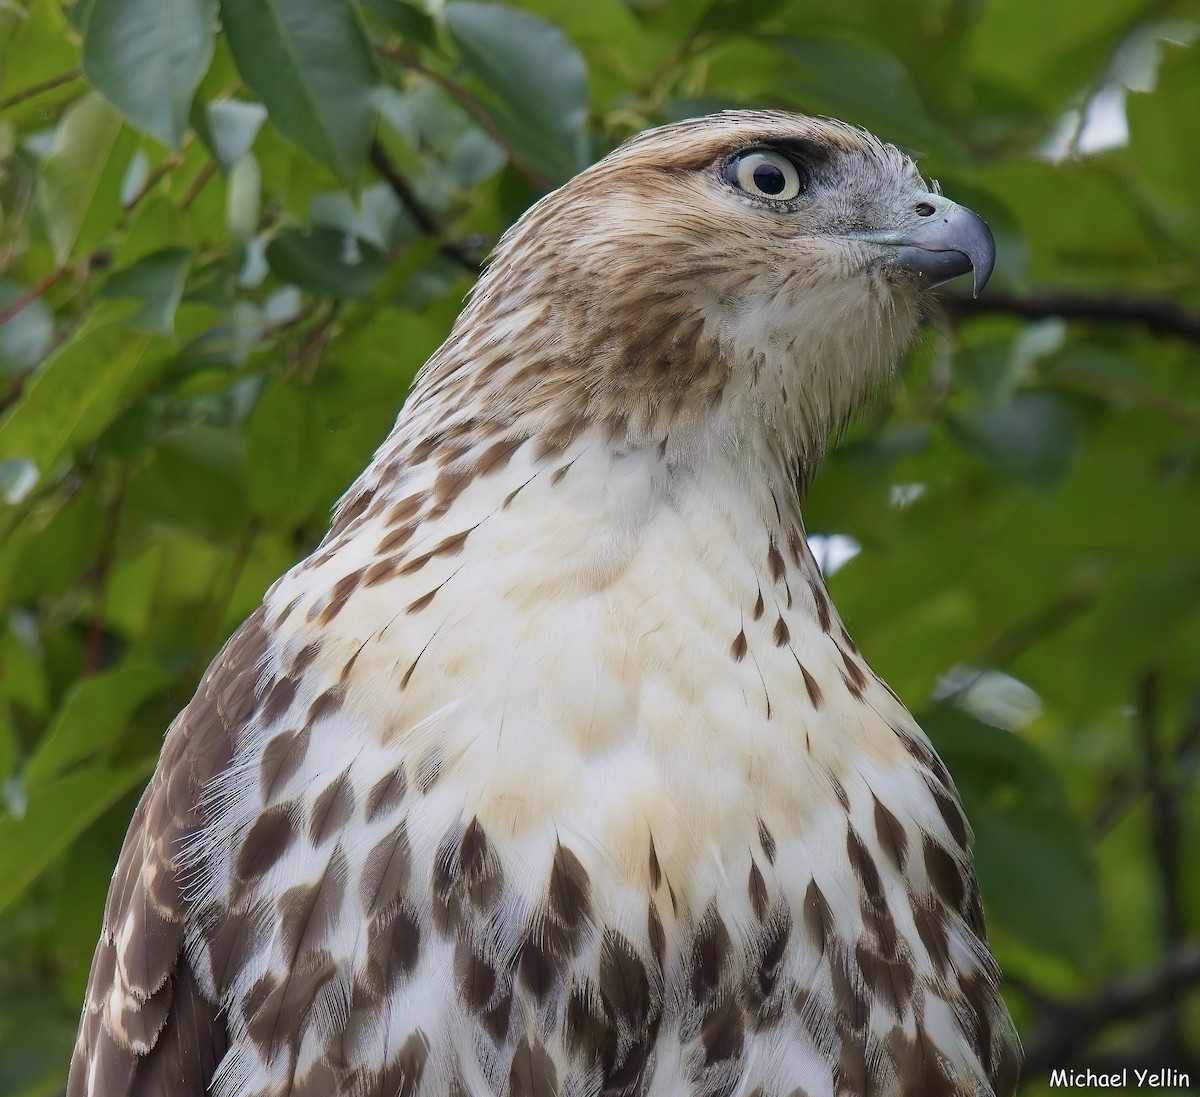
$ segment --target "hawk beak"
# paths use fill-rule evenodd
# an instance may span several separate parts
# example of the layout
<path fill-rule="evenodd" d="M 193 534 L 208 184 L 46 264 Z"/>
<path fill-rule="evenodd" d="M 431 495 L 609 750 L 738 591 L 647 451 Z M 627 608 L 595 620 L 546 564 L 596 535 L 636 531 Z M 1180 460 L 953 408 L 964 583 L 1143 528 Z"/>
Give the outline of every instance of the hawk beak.
<path fill-rule="evenodd" d="M 927 280 L 930 288 L 963 274 L 973 272 L 973 296 L 977 297 L 987 283 L 995 263 L 995 242 L 987 223 L 971 210 L 939 195 L 929 194 L 921 196 L 915 207 L 919 222 L 909 229 L 857 234 L 856 238 L 895 247 L 891 264 L 912 272 Z"/>

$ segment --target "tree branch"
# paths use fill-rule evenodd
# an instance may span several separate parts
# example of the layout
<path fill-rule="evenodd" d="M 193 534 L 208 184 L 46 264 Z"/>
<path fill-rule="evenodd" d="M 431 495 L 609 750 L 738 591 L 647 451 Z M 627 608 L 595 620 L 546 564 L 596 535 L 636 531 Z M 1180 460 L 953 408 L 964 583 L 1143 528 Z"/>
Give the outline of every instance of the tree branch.
<path fill-rule="evenodd" d="M 370 163 L 388 184 L 396 197 L 425 235 L 439 240 L 439 252 L 476 277 L 480 273 L 481 265 L 457 245 L 441 239 L 441 230 L 433 217 L 422 205 L 409 184 L 392 162 L 377 138 L 372 142 L 369 153 Z"/>
<path fill-rule="evenodd" d="M 1043 1075 L 1056 1067 L 1065 1066 L 1105 1028 L 1119 1022 L 1137 1019 L 1170 1005 L 1183 995 L 1200 985 L 1200 940 L 1189 940 L 1169 950 L 1162 964 L 1151 970 L 1125 976 L 1116 980 L 1094 997 L 1072 1002 L 1053 1002 L 1039 1031 L 1027 1042 L 1023 1075 L 1026 1079 Z"/>
<path fill-rule="evenodd" d="M 6 97 L 0 99 L 0 109 L 6 109 L 44 93 L 74 81 L 83 75 L 82 68 L 76 67 L 60 73 L 47 79 L 19 90 Z"/>
<path fill-rule="evenodd" d="M 46 275 L 33 286 L 19 295 L 7 306 L 0 310 L 0 327 L 8 322 L 45 293 L 65 276 L 69 268 L 65 263 Z"/>
<path fill-rule="evenodd" d="M 959 318 L 998 313 L 1007 313 L 1030 319 L 1041 319 L 1053 317 L 1140 325 L 1155 335 L 1176 337 L 1200 344 L 1200 313 L 1187 310 L 1174 299 L 1163 297 L 1144 297 L 1124 294 L 1094 295 L 1068 290 L 1044 289 L 1021 294 L 989 289 L 982 298 L 974 299 L 965 294 L 946 293 L 939 296 L 949 314 Z"/>
<path fill-rule="evenodd" d="M 105 520 L 95 564 L 92 572 L 93 606 L 85 638 L 82 674 L 87 677 L 101 670 L 102 647 L 104 634 L 106 597 L 109 577 L 114 558 L 117 535 L 128 483 L 129 473 L 127 466 L 121 473 L 107 506 Z"/>
<path fill-rule="evenodd" d="M 552 185 L 544 175 L 520 156 L 485 107 L 464 88 L 442 74 L 427 66 L 408 51 L 395 46 L 380 46 L 377 51 L 385 58 L 425 77 L 439 86 L 472 116 L 492 139 L 504 149 L 513 167 L 538 189 L 544 192 L 550 190 Z"/>

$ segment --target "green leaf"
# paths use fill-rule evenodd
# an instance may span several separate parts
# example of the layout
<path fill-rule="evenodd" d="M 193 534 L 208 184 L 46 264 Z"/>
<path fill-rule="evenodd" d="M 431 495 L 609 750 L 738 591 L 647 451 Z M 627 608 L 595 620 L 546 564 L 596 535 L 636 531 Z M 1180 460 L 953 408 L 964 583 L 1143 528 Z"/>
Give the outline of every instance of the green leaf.
<path fill-rule="evenodd" d="M 174 681 L 173 676 L 156 668 L 128 666 L 98 674 L 80 681 L 69 690 L 48 730 L 44 734 L 24 770 L 23 779 L 31 796 L 85 760 L 108 755 L 127 729 L 131 718 L 140 706 L 160 693 Z"/>
<path fill-rule="evenodd" d="M 315 158 L 347 178 L 363 165 L 371 135 L 373 101 L 377 80 L 370 49 L 349 3 L 324 0 L 221 0 L 222 22 L 239 71 L 266 107 L 279 130 Z"/>
<path fill-rule="evenodd" d="M 156 340 L 149 335 L 130 331 L 127 325 L 128 304 L 109 303 L 97 307 L 87 321 L 47 359 L 29 381 L 20 399 L 0 424 L 0 457 L 23 457 L 32 461 L 42 475 L 52 471 L 65 456 L 94 439 L 120 414 L 131 398 L 163 363 Z"/>
<path fill-rule="evenodd" d="M 0 460 L 0 497 L 9 505 L 19 504 L 36 485 L 39 475 L 36 465 L 26 457 L 10 457 Z"/>
<path fill-rule="evenodd" d="M 948 428 L 961 442 L 981 455 L 999 471 L 1015 480 L 1040 488 L 1052 487 L 1065 476 L 1080 441 L 1074 415 L 1063 401 L 1046 392 L 1020 391 L 1002 405 L 979 407 L 947 419 Z"/>
<path fill-rule="evenodd" d="M 121 128 L 121 118 L 98 94 L 90 93 L 69 108 L 59 125 L 49 154 L 43 162 L 38 191 L 38 200 L 56 260 L 61 263 L 70 255 L 86 219 L 97 204 L 103 206 L 99 218 L 115 224 L 120 215 L 120 205 L 116 198 L 119 182 L 112 195 L 101 195 L 101 186 Z"/>
<path fill-rule="evenodd" d="M 697 26 L 697 33 L 734 34 L 751 30 L 754 26 L 773 15 L 785 6 L 787 0 L 714 0 L 705 8 Z"/>
<path fill-rule="evenodd" d="M 209 101 L 195 113 L 195 124 L 201 139 L 207 144 L 223 170 L 228 171 L 249 152 L 267 115 L 267 109 L 260 103 L 231 99 Z"/>
<path fill-rule="evenodd" d="M 803 109 L 811 113 L 826 113 L 877 131 L 884 139 L 908 143 L 925 149 L 953 147 L 953 140 L 929 118 L 909 73 L 894 56 L 868 39 L 841 31 L 834 33 L 768 38 L 769 43 L 793 63 L 780 72 L 779 87 L 796 98 Z"/>
<path fill-rule="evenodd" d="M 503 105 L 497 112 L 497 122 L 525 157 L 552 179 L 563 180 L 587 165 L 588 153 L 585 126 L 588 107 L 587 68 L 582 55 L 556 26 L 538 17 L 501 4 L 478 3 L 462 0 L 445 5 L 446 25 L 465 63 Z"/>
<path fill-rule="evenodd" d="M 162 250 L 144 257 L 128 267 L 109 276 L 100 291 L 101 297 L 116 298 L 135 298 L 141 302 L 140 308 L 127 320 L 129 327 L 134 330 L 167 335 L 173 334 L 175 312 L 182 297 L 185 279 L 193 256 L 189 249 L 176 247 Z"/>
<path fill-rule="evenodd" d="M 261 204 L 261 172 L 256 158 L 248 153 L 229 170 L 226 194 L 226 223 L 231 243 L 242 247 L 253 236 L 258 227 Z"/>
<path fill-rule="evenodd" d="M 26 372 L 36 366 L 49 348 L 54 334 L 53 317 L 42 298 L 33 298 L 12 318 L 0 325 L 0 374 L 17 374 Z M 6 308 L 23 295 L 25 288 L 14 282 L 0 279 L 0 309 Z"/>
<path fill-rule="evenodd" d="M 919 720 L 958 785 L 975 838 L 975 863 L 989 915 L 1016 937 L 1035 949 L 1084 960 L 1094 945 L 1101 927 L 1099 895 L 1087 839 L 1079 822 L 1067 806 L 1063 787 L 1045 759 L 1018 735 L 983 724 L 957 709 L 941 708 L 924 713 Z"/>
<path fill-rule="evenodd" d="M 386 268 L 386 257 L 374 246 L 347 233 L 327 228 L 317 228 L 306 231 L 289 227 L 272 239 L 266 250 L 267 259 L 273 272 L 280 278 L 314 292 L 349 297 L 365 297 Z"/>
<path fill-rule="evenodd" d="M 315 504 L 320 485 L 319 471 L 316 466 L 319 456 L 314 447 L 312 409 L 293 385 L 280 382 L 266 391 L 260 398 L 246 426 L 246 448 L 244 452 L 243 477 L 251 507 L 266 518 L 283 523 L 294 523 L 308 515 Z"/>
<path fill-rule="evenodd" d="M 428 14 L 412 4 L 399 0 L 363 0 L 363 8 L 377 18 L 383 26 L 407 39 L 419 42 L 424 45 L 433 46 L 436 41 L 436 32 L 434 22 Z"/>
<path fill-rule="evenodd" d="M 153 770 L 154 758 L 148 758 L 136 764 L 112 770 L 99 765 L 65 777 L 31 795 L 22 818 L 0 818 L 0 912 L 21 896 L 27 885 L 45 869 L 91 824 L 110 806 L 145 780 Z"/>
<path fill-rule="evenodd" d="M 212 58 L 215 32 L 215 0 L 94 0 L 86 23 L 82 59 L 86 76 L 134 125 L 176 151 L 186 129 L 192 97 Z"/>

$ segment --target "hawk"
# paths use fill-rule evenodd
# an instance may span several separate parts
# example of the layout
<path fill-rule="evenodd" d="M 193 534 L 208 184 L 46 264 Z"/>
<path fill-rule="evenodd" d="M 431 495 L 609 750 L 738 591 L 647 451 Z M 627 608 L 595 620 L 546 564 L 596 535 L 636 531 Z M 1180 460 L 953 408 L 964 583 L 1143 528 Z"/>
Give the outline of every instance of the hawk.
<path fill-rule="evenodd" d="M 732 112 L 646 131 L 535 205 L 504 237 L 448 338 L 423 368 L 393 430 L 340 503 L 322 545 L 277 582 L 216 658 L 170 731 L 115 868 L 70 1072 L 69 1097 L 901 1097 L 1005 1097 L 1014 1091 L 1019 1053 L 988 946 L 966 824 L 950 776 L 901 702 L 869 669 L 836 613 L 806 541 L 799 505 L 828 437 L 883 383 L 930 308 L 929 286 L 969 271 L 982 288 L 995 254 L 982 219 L 929 186 L 902 152 L 847 124 L 778 112 Z"/>

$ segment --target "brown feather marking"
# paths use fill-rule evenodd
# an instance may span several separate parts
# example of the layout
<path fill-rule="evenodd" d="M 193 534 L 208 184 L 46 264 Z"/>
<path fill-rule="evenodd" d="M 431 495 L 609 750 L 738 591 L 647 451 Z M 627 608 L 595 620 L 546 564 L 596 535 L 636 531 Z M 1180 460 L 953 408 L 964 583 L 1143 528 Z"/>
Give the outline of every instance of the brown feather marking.
<path fill-rule="evenodd" d="M 83 1091 L 90 1059 L 95 1063 L 98 1093 L 122 1095 L 130 1091 L 134 1061 L 131 1053 L 118 1045 L 99 1017 L 114 990 L 123 995 L 132 989 L 114 960 L 113 936 L 132 917 L 150 928 L 135 954 L 125 958 L 146 997 L 178 972 L 186 918 L 190 912 L 177 855 L 202 823 L 201 795 L 210 780 L 229 765 L 237 732 L 259 704 L 263 668 L 271 636 L 264 626 L 265 610 L 261 605 L 236 631 L 207 670 L 194 697 L 169 729 L 158 767 L 134 815 L 117 864 L 106 905 L 105 932 L 96 950 L 68 1090 L 75 1094 Z M 178 1001 L 172 984 L 172 1010 L 157 1038 L 170 1031 Z"/>
<path fill-rule="evenodd" d="M 772 537 L 769 542 L 768 555 L 768 565 L 772 580 L 777 582 L 785 580 L 786 575 L 786 563 L 775 541 Z"/>
<path fill-rule="evenodd" d="M 701 1030 L 701 1043 L 704 1049 L 704 1062 L 706 1067 L 711 1067 L 714 1063 L 741 1057 L 744 1047 L 745 1025 L 741 1004 L 735 996 L 729 996 L 716 1004 L 703 1020 Z"/>
<path fill-rule="evenodd" d="M 826 593 L 821 584 L 814 580 L 810 579 L 809 584 L 810 589 L 818 616 L 818 622 L 821 629 L 826 635 L 830 632 L 832 622 L 830 604 Z"/>
<path fill-rule="evenodd" d="M 287 890 L 278 901 L 277 913 L 282 950 L 294 971 L 297 957 L 303 952 L 316 951 L 322 946 L 332 929 L 342 909 L 348 865 L 345 853 L 336 846 L 333 853 L 317 880 L 312 883 L 297 885 Z"/>
<path fill-rule="evenodd" d="M 314 846 L 318 846 L 343 828 L 353 815 L 355 804 L 355 797 L 348 769 L 331 782 L 317 797 L 313 803 L 309 820 L 308 837 Z"/>
<path fill-rule="evenodd" d="M 768 906 L 768 897 L 764 877 L 752 858 L 748 882 L 748 892 L 752 908 L 756 917 L 760 922 L 764 921 Z"/>
<path fill-rule="evenodd" d="M 290 677 L 282 677 L 273 683 L 266 697 L 262 710 L 262 715 L 265 722 L 269 724 L 278 721 L 292 703 L 295 693 L 297 679 Z"/>
<path fill-rule="evenodd" d="M 365 568 L 360 568 L 340 578 L 333 586 L 328 603 L 324 607 L 317 616 L 317 623 L 323 626 L 329 624 L 341 611 L 353 593 L 360 584 Z"/>
<path fill-rule="evenodd" d="M 758 834 L 760 845 L 769 864 L 773 865 L 775 863 L 776 851 L 776 843 L 774 837 L 761 818 L 758 821 Z"/>
<path fill-rule="evenodd" d="M 308 710 L 305 721 L 309 726 L 315 725 L 318 721 L 335 713 L 339 710 L 344 700 L 344 692 L 339 686 L 325 690 L 314 699 Z"/>
<path fill-rule="evenodd" d="M 251 881 L 261 876 L 274 866 L 289 848 L 295 837 L 295 829 L 293 817 L 295 805 L 291 803 L 268 808 L 254 821 L 238 849 L 236 861 L 236 872 L 241 881 Z"/>
<path fill-rule="evenodd" d="M 398 571 L 398 575 L 408 575 L 414 573 L 422 568 L 430 561 L 439 556 L 454 556 L 461 552 L 471 531 L 469 529 L 447 537 L 424 553 L 405 563 Z"/>
<path fill-rule="evenodd" d="M 323 948 L 294 957 L 282 982 L 277 982 L 270 976 L 264 977 L 262 989 L 253 1002 L 248 995 L 244 1005 L 246 1034 L 267 1059 L 275 1058 L 285 1047 L 293 1050 L 305 1027 L 304 1023 L 320 990 L 336 976 L 337 968 L 331 955 Z"/>
<path fill-rule="evenodd" d="M 797 664 L 801 672 L 808 697 L 814 709 L 819 711 L 823 704 L 823 694 L 820 685 L 812 674 L 797 660 Z"/>
<path fill-rule="evenodd" d="M 773 639 L 776 646 L 779 647 L 785 646 L 790 640 L 790 630 L 781 614 L 778 618 L 773 630 Z"/>
<path fill-rule="evenodd" d="M 746 1000 L 752 1011 L 752 1021 L 758 1029 L 777 1023 L 784 1005 L 779 978 L 791 930 L 791 916 L 787 906 L 780 906 L 767 923 L 764 933 L 757 939 L 747 979 Z"/>
<path fill-rule="evenodd" d="M 499 860 L 491 849 L 486 834 L 476 818 L 472 818 L 459 836 L 450 830 L 440 842 L 434 863 L 431 882 L 433 891 L 433 922 L 441 933 L 451 935 L 465 928 L 468 905 L 478 912 L 489 909 L 499 897 L 503 882 Z"/>
<path fill-rule="evenodd" d="M 440 586 L 432 589 L 426 594 L 419 597 L 408 604 L 405 610 L 406 614 L 412 614 L 420 612 L 429 606 L 440 589 Z"/>
<path fill-rule="evenodd" d="M 648 903 L 648 910 L 647 931 L 652 953 L 661 974 L 665 965 L 666 959 L 666 941 L 664 927 L 656 904 L 652 898 Z"/>
<path fill-rule="evenodd" d="M 278 792 L 299 770 L 305 759 L 311 739 L 311 727 L 306 725 L 298 729 L 284 732 L 272 738 L 264 749 L 261 765 L 260 780 L 264 801 L 270 803 Z"/>
<path fill-rule="evenodd" d="M 806 930 L 819 953 L 825 954 L 829 944 L 834 937 L 833 919 L 831 910 L 815 880 L 810 880 L 804 900 L 804 917 Z"/>
<path fill-rule="evenodd" d="M 853 827 L 849 827 L 847 833 L 847 855 L 848 861 L 855 875 L 861 882 L 865 895 L 872 898 L 881 897 L 883 893 L 881 878 L 877 867 L 869 852 Z"/>
<path fill-rule="evenodd" d="M 577 952 L 592 915 L 589 877 L 578 857 L 559 843 L 556 848 L 552 864 L 545 903 L 532 917 L 529 929 L 519 949 L 518 971 L 521 981 L 539 1001 L 543 1000 L 557 980 L 565 980 L 569 971 L 570 960 Z"/>
<path fill-rule="evenodd" d="M 393 557 L 386 557 L 369 566 L 364 575 L 363 586 L 371 587 L 391 579 L 397 572 L 399 568 L 399 561 Z"/>
<path fill-rule="evenodd" d="M 926 783 L 935 801 L 938 811 L 959 848 L 966 849 L 968 842 L 968 830 L 964 816 L 958 804 L 941 784 L 927 779 Z"/>
<path fill-rule="evenodd" d="M 961 869 L 956 858 L 927 834 L 923 836 L 922 850 L 926 871 L 930 881 L 937 892 L 954 911 L 962 911 L 967 894 L 967 886 Z"/>
<path fill-rule="evenodd" d="M 727 929 L 714 904 L 710 904 L 701 920 L 692 945 L 689 969 L 691 974 L 691 994 L 697 1004 L 704 1004 L 715 995 L 719 988 L 731 957 L 731 940 Z"/>
<path fill-rule="evenodd" d="M 735 662 L 741 662 L 744 658 L 748 650 L 748 642 L 743 628 L 735 637 L 731 644 L 730 651 L 731 656 Z"/>
<path fill-rule="evenodd" d="M 407 782 L 404 769 L 399 767 L 382 778 L 372 787 L 368 794 L 365 807 L 365 817 L 367 822 L 372 822 L 381 814 L 391 812 L 400 806 L 407 792 Z"/>
<path fill-rule="evenodd" d="M 889 811 L 873 792 L 874 810 L 874 821 L 878 843 L 896 869 L 903 872 L 906 867 L 908 844 L 908 837 L 903 827 L 893 813 Z"/>
<path fill-rule="evenodd" d="M 531 1044 L 528 1036 L 522 1036 L 510 1063 L 507 1097 L 558 1097 L 557 1076 L 553 1062 L 544 1047 L 535 1039 Z"/>
<path fill-rule="evenodd" d="M 216 1068 L 228 1049 L 228 1037 L 225 1020 L 219 1009 L 205 998 L 188 963 L 181 962 L 174 975 L 171 1010 L 152 1050 L 137 1062 L 129 1093 L 131 1097 L 160 1097 L 166 1093 L 174 1097 L 207 1097 Z M 124 1092 L 100 1088 L 96 1092 L 106 1094 Z"/>
<path fill-rule="evenodd" d="M 844 663 L 850 680 L 860 695 L 865 690 L 867 683 L 867 678 L 857 663 L 845 650 L 838 646 L 838 650 Z"/>
<path fill-rule="evenodd" d="M 406 902 L 382 909 L 369 923 L 366 962 L 359 974 L 359 980 L 369 996 L 383 996 L 391 993 L 415 968 L 420 952 L 421 931 L 416 914 Z"/>
<path fill-rule="evenodd" d="M 369 1092 L 389 1095 L 387 1097 L 416 1097 L 427 1065 L 429 1054 L 428 1038 L 418 1029 L 411 1034 L 393 1058 L 379 1074 L 378 1087 Z"/>
<path fill-rule="evenodd" d="M 649 878 L 652 890 L 657 890 L 661 884 L 662 876 L 661 867 L 659 862 L 653 837 L 651 834 L 649 842 L 649 857 L 648 864 Z"/>
<path fill-rule="evenodd" d="M 405 821 L 401 820 L 399 824 L 373 847 L 367 856 L 363 869 L 359 891 L 364 910 L 368 919 L 372 919 L 390 904 L 403 898 L 410 882 L 411 866 L 411 851 Z"/>

